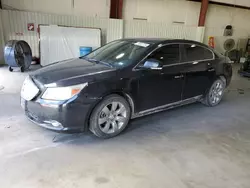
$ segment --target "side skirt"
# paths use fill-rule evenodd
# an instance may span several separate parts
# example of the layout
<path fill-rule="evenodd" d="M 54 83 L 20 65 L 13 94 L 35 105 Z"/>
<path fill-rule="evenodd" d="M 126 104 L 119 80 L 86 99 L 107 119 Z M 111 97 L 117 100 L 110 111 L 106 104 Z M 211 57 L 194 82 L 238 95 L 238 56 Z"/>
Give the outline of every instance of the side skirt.
<path fill-rule="evenodd" d="M 201 100 L 202 96 L 203 95 L 201 95 L 187 99 L 172 103 L 157 107 L 143 111 L 136 113 L 133 114 L 131 118 L 132 119 L 138 118 L 144 116 L 159 112 L 166 110 L 167 110 L 177 107 L 193 103 Z"/>

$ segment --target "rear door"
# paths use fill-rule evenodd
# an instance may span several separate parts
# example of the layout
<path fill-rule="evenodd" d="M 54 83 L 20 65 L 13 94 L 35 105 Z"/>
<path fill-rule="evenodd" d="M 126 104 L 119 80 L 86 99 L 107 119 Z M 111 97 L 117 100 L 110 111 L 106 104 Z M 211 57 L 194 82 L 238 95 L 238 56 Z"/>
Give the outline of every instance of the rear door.
<path fill-rule="evenodd" d="M 215 74 L 214 54 L 210 49 L 200 46 L 196 44 L 182 44 L 182 63 L 184 68 L 185 76 L 185 81 L 182 99 L 183 100 L 204 94 L 206 91 L 211 85 L 215 77 L 216 73 Z"/>

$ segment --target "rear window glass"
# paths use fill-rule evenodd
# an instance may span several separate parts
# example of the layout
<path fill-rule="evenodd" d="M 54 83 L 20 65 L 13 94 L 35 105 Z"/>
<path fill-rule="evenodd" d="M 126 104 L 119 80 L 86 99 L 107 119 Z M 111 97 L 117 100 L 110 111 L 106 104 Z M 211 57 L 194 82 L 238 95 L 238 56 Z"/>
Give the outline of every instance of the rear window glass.
<path fill-rule="evenodd" d="M 206 60 L 213 59 L 213 53 L 209 50 L 203 47 L 195 45 L 196 44 L 191 45 L 193 44 L 186 44 L 184 45 L 185 61 L 189 62 L 190 61 L 195 61 Z"/>

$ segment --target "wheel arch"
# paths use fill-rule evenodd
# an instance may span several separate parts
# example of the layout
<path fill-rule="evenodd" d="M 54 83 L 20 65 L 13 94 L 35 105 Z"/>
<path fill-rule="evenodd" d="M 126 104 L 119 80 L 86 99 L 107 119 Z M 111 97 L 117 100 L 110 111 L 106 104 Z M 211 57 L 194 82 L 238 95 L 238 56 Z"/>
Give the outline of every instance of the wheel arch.
<path fill-rule="evenodd" d="M 227 63 L 224 59 L 219 63 L 218 64 L 218 65 L 216 69 L 216 75 L 217 77 L 215 78 L 219 78 L 223 80 L 226 84 L 227 87 L 230 83 L 232 78 L 233 72 L 231 64 Z"/>
<path fill-rule="evenodd" d="M 210 88 L 217 79 L 221 79 L 224 83 L 226 83 L 227 86 L 228 84 L 228 82 L 225 75 L 221 74 L 219 74 L 215 76 L 213 81 L 212 82 L 210 86 L 209 84 L 209 86 L 205 91 L 203 94 L 203 96 L 205 96 L 209 90 Z"/>
<path fill-rule="evenodd" d="M 128 103 L 131 109 L 131 117 L 134 114 L 135 110 L 135 104 L 133 98 L 127 93 L 123 91 L 114 91 L 107 93 L 102 96 L 95 104 L 93 104 L 88 112 L 88 113 L 87 117 L 85 121 L 84 128 L 85 131 L 89 129 L 89 123 L 91 115 L 93 112 L 93 111 L 98 104 L 106 97 L 114 94 L 118 95 L 124 98 Z"/>
<path fill-rule="evenodd" d="M 216 77 L 220 79 L 227 85 L 228 85 L 228 82 L 226 76 L 223 74 L 221 74 Z"/>

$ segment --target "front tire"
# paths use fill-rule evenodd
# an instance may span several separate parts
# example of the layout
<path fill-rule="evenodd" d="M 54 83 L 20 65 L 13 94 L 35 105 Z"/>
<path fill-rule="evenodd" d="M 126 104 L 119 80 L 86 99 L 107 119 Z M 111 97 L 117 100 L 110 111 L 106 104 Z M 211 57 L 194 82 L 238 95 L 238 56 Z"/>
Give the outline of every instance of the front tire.
<path fill-rule="evenodd" d="M 94 109 L 91 115 L 90 120 L 90 131 L 100 138 L 111 138 L 116 136 L 122 132 L 127 126 L 130 119 L 131 114 L 131 110 L 128 102 L 122 97 L 118 95 L 110 95 L 102 100 Z"/>
<path fill-rule="evenodd" d="M 210 107 L 212 107 L 218 105 L 221 101 L 223 97 L 226 86 L 226 84 L 224 80 L 220 78 L 218 79 L 214 82 L 209 90 L 205 96 L 202 102 L 204 104 Z"/>

